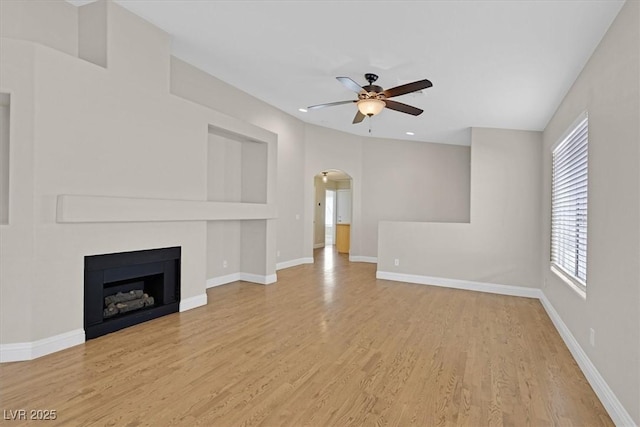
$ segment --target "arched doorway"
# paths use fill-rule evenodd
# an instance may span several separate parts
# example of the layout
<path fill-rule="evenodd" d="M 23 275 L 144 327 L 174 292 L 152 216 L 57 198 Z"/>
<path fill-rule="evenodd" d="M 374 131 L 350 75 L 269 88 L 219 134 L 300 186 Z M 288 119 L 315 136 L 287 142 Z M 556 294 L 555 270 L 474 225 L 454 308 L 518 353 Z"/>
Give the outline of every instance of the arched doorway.
<path fill-rule="evenodd" d="M 351 237 L 352 207 L 352 177 L 342 170 L 334 169 L 328 169 L 318 172 L 314 177 L 314 222 L 313 239 L 314 249 L 333 247 L 339 253 L 349 254 Z"/>

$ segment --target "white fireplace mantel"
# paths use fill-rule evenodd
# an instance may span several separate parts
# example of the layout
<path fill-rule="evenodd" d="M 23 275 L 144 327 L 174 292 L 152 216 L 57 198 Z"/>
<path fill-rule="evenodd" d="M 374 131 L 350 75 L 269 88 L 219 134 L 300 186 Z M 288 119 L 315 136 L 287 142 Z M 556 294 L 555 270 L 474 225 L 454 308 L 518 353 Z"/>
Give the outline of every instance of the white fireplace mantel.
<path fill-rule="evenodd" d="M 57 203 L 56 222 L 61 223 L 95 223 L 118 222 L 186 221 L 245 220 L 273 219 L 277 218 L 277 206 L 273 204 L 202 201 L 192 200 L 159 199 L 75 195 L 57 195 Z"/>

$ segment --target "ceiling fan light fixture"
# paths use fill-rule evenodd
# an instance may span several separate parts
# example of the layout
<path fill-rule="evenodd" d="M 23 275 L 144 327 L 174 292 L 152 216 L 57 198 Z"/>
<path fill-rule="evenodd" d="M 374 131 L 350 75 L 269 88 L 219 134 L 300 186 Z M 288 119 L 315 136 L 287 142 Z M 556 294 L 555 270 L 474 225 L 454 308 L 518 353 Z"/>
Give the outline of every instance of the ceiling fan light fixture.
<path fill-rule="evenodd" d="M 327 174 L 329 172 L 322 172 L 323 175 L 322 178 L 323 183 L 327 183 L 328 179 Z"/>
<path fill-rule="evenodd" d="M 366 99 L 362 99 L 357 102 L 358 109 L 362 114 L 370 117 L 380 113 L 385 106 L 385 102 L 379 99 L 373 98 L 368 98 Z"/>
<path fill-rule="evenodd" d="M 310 110 L 353 103 L 357 104 L 358 110 L 352 122 L 354 124 L 361 123 L 367 115 L 370 117 L 378 114 L 385 108 L 416 116 L 423 114 L 423 110 L 388 98 L 391 98 L 419 91 L 433 86 L 429 80 L 425 79 L 393 87 L 385 90 L 381 87 L 373 84 L 379 76 L 368 72 L 365 77 L 369 84 L 361 87 L 357 82 L 348 77 L 337 77 L 335 78 L 348 89 L 358 94 L 358 100 L 347 100 L 314 105 L 307 108 Z"/>

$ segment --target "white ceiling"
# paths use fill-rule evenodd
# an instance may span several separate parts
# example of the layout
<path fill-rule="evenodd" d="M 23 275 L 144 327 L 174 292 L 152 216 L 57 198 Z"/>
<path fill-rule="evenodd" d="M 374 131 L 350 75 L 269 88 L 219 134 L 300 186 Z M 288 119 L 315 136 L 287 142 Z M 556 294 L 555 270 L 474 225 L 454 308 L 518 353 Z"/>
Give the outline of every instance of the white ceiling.
<path fill-rule="evenodd" d="M 623 0 L 503 1 L 296 1 L 118 0 L 119 4 L 172 34 L 174 55 L 306 122 L 366 136 L 371 125 L 371 136 L 468 145 L 470 126 L 537 130 L 543 129 L 623 4 Z M 349 104 L 301 113 L 297 108 L 328 102 L 355 99 L 355 94 L 342 86 L 334 77 L 347 76 L 364 85 L 366 71 L 380 75 L 378 83 L 383 89 L 427 77 L 434 85 L 422 93 L 405 95 L 394 99 L 426 110 L 417 117 L 386 109 L 381 114 L 356 125 L 351 124 L 357 106 Z"/>

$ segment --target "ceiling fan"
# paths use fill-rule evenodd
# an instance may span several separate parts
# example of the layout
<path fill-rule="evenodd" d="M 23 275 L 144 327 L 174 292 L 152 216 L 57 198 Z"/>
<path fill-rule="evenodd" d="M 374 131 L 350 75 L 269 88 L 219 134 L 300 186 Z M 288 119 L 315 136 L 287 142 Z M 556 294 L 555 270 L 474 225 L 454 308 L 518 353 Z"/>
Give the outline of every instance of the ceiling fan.
<path fill-rule="evenodd" d="M 351 103 L 356 103 L 358 107 L 358 111 L 355 116 L 352 123 L 355 124 L 362 122 L 366 115 L 370 117 L 381 112 L 383 108 L 387 108 L 416 116 L 421 114 L 423 110 L 412 106 L 389 99 L 390 98 L 414 92 L 431 87 L 432 83 L 426 79 L 398 86 L 385 90 L 381 87 L 373 84 L 378 78 L 377 74 L 368 73 L 364 75 L 369 85 L 361 86 L 349 77 L 336 77 L 346 88 L 355 92 L 358 94 L 358 99 L 334 102 L 310 106 L 308 109 L 315 109 Z"/>

